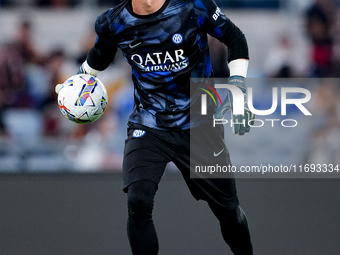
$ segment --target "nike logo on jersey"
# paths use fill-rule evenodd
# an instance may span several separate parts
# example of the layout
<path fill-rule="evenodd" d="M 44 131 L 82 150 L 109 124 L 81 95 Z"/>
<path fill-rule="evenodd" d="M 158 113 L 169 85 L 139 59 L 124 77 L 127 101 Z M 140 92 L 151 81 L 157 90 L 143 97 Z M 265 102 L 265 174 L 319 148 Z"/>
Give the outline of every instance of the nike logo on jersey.
<path fill-rule="evenodd" d="M 141 44 L 143 42 L 138 42 L 140 43 L 137 43 L 133 45 L 129 44 L 130 49 L 131 48 L 134 48 Z"/>
<path fill-rule="evenodd" d="M 216 153 L 214 151 L 214 155 L 213 153 L 214 157 L 215 157 L 219 156 L 224 150 L 224 147 L 220 152 Z"/>

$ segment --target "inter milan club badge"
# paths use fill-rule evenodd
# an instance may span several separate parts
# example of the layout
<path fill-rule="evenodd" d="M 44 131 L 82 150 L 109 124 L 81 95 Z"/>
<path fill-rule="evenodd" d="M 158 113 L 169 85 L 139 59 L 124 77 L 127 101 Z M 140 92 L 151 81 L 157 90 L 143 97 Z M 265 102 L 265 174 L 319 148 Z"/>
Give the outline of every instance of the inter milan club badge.
<path fill-rule="evenodd" d="M 183 36 L 181 34 L 177 33 L 172 36 L 172 40 L 175 44 L 179 44 L 182 43 L 183 39 Z"/>

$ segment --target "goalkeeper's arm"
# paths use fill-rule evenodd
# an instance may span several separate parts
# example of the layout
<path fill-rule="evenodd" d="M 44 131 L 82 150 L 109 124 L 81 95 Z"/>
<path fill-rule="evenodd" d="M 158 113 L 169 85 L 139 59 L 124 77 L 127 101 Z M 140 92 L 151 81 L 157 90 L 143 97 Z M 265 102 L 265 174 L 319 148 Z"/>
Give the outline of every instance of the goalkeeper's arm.
<path fill-rule="evenodd" d="M 219 19 L 216 21 L 222 23 L 221 28 L 220 25 L 218 31 L 222 31 L 222 35 L 216 37 L 228 47 L 228 65 L 230 73 L 230 77 L 228 81 L 229 84 L 237 86 L 243 93 L 246 100 L 247 96 L 247 89 L 245 85 L 245 80 L 247 75 L 249 55 L 248 46 L 246 38 L 242 31 L 229 19 L 225 18 L 226 19 Z M 233 124 L 233 133 L 236 134 L 242 135 L 250 130 L 249 121 L 253 120 L 256 117 L 249 110 L 245 101 L 245 111 L 243 115 L 236 115 L 232 114 L 232 119 L 233 123 L 245 123 L 243 124 Z M 232 94 L 229 90 L 229 92 L 222 105 L 222 106 L 217 109 L 214 115 L 214 119 L 222 119 L 227 111 L 231 110 L 233 114 L 233 101 Z M 217 26 L 215 23 L 215 27 Z"/>
<path fill-rule="evenodd" d="M 104 12 L 103 14 L 98 17 L 95 24 L 95 30 L 97 34 L 96 42 L 95 43 L 88 53 L 86 61 L 81 65 L 79 69 L 78 74 L 89 74 L 96 77 L 99 73 L 107 68 L 113 60 L 117 51 L 117 47 L 111 35 L 110 36 L 109 22 L 108 18 Z M 63 84 L 57 84 L 54 91 L 58 94 Z"/>
<path fill-rule="evenodd" d="M 88 53 L 86 61 L 82 64 L 80 68 L 78 73 L 83 73 L 90 74 L 96 76 L 102 71 L 106 69 L 114 59 L 117 49 L 115 42 L 110 33 L 109 25 L 110 23 L 106 14 L 104 13 L 98 17 L 95 24 L 95 28 L 97 35 L 96 41 L 94 45 Z"/>

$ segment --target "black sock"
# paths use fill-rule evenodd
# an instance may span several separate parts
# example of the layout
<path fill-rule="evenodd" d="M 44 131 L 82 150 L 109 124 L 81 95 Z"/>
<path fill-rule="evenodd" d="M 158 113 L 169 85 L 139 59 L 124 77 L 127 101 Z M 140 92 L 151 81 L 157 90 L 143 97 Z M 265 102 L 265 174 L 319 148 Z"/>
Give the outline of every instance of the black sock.
<path fill-rule="evenodd" d="M 210 206 L 214 214 L 219 220 L 221 229 L 222 235 L 225 241 L 231 249 L 234 255 L 252 255 L 253 253 L 252 245 L 246 216 L 242 209 L 239 206 L 234 209 L 230 210 L 221 209 L 214 207 Z"/>
<path fill-rule="evenodd" d="M 154 255 L 158 254 L 158 249 L 159 249 L 157 236 L 152 218 L 152 214 L 154 199 L 155 194 L 157 190 L 157 186 L 154 182 L 146 180 L 142 180 L 131 184 L 128 188 L 128 226 L 127 224 L 128 232 L 128 236 L 133 255 Z"/>

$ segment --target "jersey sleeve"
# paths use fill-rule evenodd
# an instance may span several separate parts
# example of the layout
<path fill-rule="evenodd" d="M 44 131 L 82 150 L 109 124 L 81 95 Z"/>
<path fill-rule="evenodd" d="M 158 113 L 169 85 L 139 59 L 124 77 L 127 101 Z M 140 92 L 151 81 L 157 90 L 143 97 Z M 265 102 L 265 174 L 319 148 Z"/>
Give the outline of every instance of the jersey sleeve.
<path fill-rule="evenodd" d="M 217 5 L 214 0 L 195 0 L 195 5 L 200 9 L 204 11 L 205 15 L 204 21 L 202 25 L 202 29 L 209 34 L 219 40 L 223 43 L 228 47 L 228 62 L 240 58 L 249 59 L 248 45 L 244 34 L 230 19 L 225 16 L 221 10 Z"/>
<path fill-rule="evenodd" d="M 117 50 L 117 46 L 110 32 L 110 22 L 109 17 L 110 9 L 99 16 L 98 17 L 95 23 L 95 29 L 97 36 L 96 41 L 94 45 L 89 52 L 87 56 L 87 61 L 90 67 L 94 69 L 102 71 L 106 69 L 114 59 Z"/>

